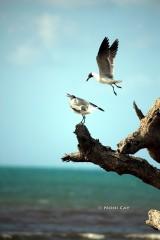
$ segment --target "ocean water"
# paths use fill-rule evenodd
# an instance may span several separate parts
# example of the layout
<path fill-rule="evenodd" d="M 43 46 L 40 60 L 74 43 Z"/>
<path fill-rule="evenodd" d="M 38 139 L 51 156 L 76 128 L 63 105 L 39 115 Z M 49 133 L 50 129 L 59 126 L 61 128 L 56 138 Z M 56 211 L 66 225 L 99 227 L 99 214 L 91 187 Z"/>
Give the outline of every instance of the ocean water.
<path fill-rule="evenodd" d="M 114 173 L 108 173 L 103 170 L 81 170 L 29 168 L 14 168 L 0 167 L 0 239 L 12 239 L 17 240 L 24 239 L 54 239 L 59 240 L 63 239 L 67 240 L 91 239 L 156 239 L 160 239 L 158 232 L 144 224 L 148 217 L 147 213 L 149 209 L 160 209 L 160 191 L 144 183 L 138 179 L 129 175 L 119 176 Z"/>

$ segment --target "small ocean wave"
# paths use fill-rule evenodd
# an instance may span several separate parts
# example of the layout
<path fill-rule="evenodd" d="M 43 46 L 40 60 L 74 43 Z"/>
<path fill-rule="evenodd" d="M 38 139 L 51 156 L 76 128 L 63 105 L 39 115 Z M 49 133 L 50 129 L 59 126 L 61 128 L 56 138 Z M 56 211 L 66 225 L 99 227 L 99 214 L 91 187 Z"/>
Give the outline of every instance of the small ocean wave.
<path fill-rule="evenodd" d="M 79 234 L 80 237 L 88 239 L 95 239 L 96 240 L 105 239 L 105 235 L 103 234 L 89 233 L 83 233 Z"/>
<path fill-rule="evenodd" d="M 38 204 L 45 205 L 49 204 L 51 202 L 47 199 L 39 199 L 37 202 Z"/>
<path fill-rule="evenodd" d="M 105 234 L 94 233 L 48 233 L 39 232 L 35 233 L 30 232 L 14 233 L 9 233 L 11 232 L 7 233 L 0 234 L 0 240 L 46 240 L 71 240 L 113 240 L 122 240 L 126 239 L 127 240 L 135 239 L 153 240 L 160 240 L 160 234 L 148 234 L 150 233 L 144 234 L 139 233 L 135 234 L 126 234 L 128 235 L 121 233 L 103 233 Z"/>
<path fill-rule="evenodd" d="M 127 233 L 126 238 L 131 239 L 138 239 L 153 240 L 160 240 L 160 234 L 148 234 L 150 233 L 146 234 L 141 234 L 137 233 L 139 234 L 128 234 Z"/>

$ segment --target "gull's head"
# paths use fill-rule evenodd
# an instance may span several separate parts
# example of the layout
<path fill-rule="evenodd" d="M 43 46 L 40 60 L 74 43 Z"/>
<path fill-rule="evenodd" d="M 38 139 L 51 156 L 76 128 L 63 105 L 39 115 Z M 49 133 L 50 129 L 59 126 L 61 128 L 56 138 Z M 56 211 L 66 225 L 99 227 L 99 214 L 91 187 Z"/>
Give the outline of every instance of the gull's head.
<path fill-rule="evenodd" d="M 88 75 L 87 80 L 85 81 L 87 81 L 91 78 L 93 77 L 93 73 L 91 71 Z"/>

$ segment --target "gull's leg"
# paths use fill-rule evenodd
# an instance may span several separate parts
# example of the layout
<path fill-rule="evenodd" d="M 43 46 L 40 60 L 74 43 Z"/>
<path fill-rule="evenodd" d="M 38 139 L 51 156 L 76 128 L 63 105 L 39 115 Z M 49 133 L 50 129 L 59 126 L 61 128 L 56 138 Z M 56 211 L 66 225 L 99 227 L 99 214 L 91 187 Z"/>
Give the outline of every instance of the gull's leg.
<path fill-rule="evenodd" d="M 85 122 L 85 115 L 82 115 L 81 125 L 82 124 L 86 123 Z"/>
<path fill-rule="evenodd" d="M 115 83 L 114 85 L 118 88 L 123 88 Z"/>
<path fill-rule="evenodd" d="M 83 115 L 83 125 L 85 123 L 85 119 L 86 119 L 85 115 Z"/>
<path fill-rule="evenodd" d="M 115 86 L 111 85 L 113 89 L 114 94 L 117 95 L 117 94 L 114 89 L 114 87 Z"/>

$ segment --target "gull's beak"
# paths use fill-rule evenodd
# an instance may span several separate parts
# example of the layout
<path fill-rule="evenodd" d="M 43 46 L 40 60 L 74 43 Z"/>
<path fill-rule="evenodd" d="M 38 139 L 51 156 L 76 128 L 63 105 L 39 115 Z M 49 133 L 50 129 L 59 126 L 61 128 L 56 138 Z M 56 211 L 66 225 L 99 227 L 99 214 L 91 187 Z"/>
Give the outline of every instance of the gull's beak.
<path fill-rule="evenodd" d="M 93 77 L 92 73 L 89 73 L 87 78 L 86 81 L 90 80 L 89 79 Z"/>

